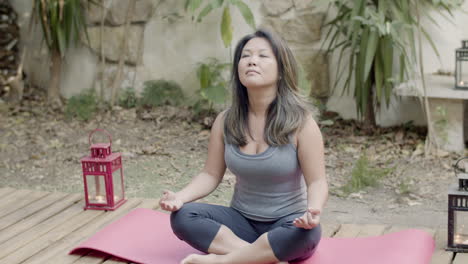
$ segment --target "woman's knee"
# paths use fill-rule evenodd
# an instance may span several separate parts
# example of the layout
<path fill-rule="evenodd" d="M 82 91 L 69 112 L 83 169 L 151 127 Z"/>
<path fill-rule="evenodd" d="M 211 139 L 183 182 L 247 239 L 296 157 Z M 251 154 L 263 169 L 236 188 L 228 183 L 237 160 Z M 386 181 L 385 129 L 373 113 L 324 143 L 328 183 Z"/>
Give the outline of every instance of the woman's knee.
<path fill-rule="evenodd" d="M 189 227 L 191 221 L 197 214 L 196 204 L 191 203 L 187 203 L 182 206 L 179 210 L 171 213 L 170 217 L 170 221 L 171 227 L 176 235 L 179 236 L 180 233 L 183 233 L 190 228 Z"/>
<path fill-rule="evenodd" d="M 294 226 L 287 228 L 284 227 L 279 230 L 269 233 L 269 241 L 273 251 L 278 259 L 281 261 L 296 261 L 308 258 L 314 253 L 317 246 L 321 238 L 321 229 L 320 225 L 310 230 L 294 227 Z"/>

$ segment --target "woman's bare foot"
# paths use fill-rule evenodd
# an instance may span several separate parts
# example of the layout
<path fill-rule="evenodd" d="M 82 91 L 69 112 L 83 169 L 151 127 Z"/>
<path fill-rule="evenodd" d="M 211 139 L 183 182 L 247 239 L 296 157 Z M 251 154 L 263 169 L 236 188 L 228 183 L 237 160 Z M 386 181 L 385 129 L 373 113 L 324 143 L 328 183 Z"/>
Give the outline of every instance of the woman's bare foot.
<path fill-rule="evenodd" d="M 181 261 L 181 264 L 218 264 L 222 263 L 222 261 L 223 255 L 210 254 L 206 255 L 191 254 L 185 258 Z M 289 264 L 289 262 L 278 262 L 274 264 Z"/>
<path fill-rule="evenodd" d="M 204 255 L 192 254 L 188 256 L 181 261 L 181 264 L 217 264 L 222 263 L 221 260 L 221 255 L 212 254 Z"/>

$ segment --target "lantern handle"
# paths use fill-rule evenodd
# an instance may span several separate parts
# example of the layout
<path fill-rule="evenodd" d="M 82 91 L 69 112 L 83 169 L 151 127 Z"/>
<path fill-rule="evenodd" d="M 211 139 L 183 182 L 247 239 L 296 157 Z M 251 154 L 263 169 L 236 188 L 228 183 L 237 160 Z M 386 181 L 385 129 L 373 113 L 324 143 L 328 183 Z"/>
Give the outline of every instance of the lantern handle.
<path fill-rule="evenodd" d="M 93 142 L 91 142 L 93 134 L 98 131 L 105 133 L 108 137 L 109 138 L 109 142 L 112 146 L 112 137 L 110 133 L 103 129 L 98 129 L 100 128 L 96 129 L 89 134 L 89 144 L 91 147 L 92 143 Z"/>
<path fill-rule="evenodd" d="M 458 166 L 459 162 L 463 160 L 468 159 L 468 157 L 463 157 L 459 159 L 458 159 L 454 165 L 453 166 L 456 177 L 457 175 L 458 177 L 458 173 L 462 172 L 461 168 L 459 167 Z"/>

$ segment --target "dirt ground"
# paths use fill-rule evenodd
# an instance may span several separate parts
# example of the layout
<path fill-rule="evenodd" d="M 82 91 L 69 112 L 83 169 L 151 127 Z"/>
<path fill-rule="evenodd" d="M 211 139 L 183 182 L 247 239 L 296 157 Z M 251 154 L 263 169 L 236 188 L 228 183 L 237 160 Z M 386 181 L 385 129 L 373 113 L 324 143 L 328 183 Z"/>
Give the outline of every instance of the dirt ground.
<path fill-rule="evenodd" d="M 66 120 L 62 114 L 49 110 L 40 103 L 30 100 L 13 109 L 0 109 L 0 186 L 48 191 L 83 192 L 80 158 L 88 154 L 88 135 L 94 128 L 104 128 L 112 134 L 112 151 L 123 153 L 126 196 L 132 197 L 158 198 L 164 189 L 177 190 L 183 187 L 203 166 L 206 155 L 209 132 L 202 123 L 193 121 L 189 110 L 185 108 L 162 107 L 140 114 L 134 109 L 117 109 L 99 114 L 89 122 Z M 331 195 L 322 221 L 345 223 L 396 224 L 407 226 L 423 226 L 432 227 L 447 226 L 447 187 L 457 182 L 451 165 L 461 156 L 442 152 L 436 156 L 425 156 L 423 149 L 425 133 L 424 129 L 408 126 L 380 129 L 371 136 L 364 135 L 355 123 L 334 118 L 333 125 L 329 120 L 321 125 L 326 147 L 326 165 Z M 341 187 L 347 184 L 357 160 L 363 155 L 368 156 L 370 166 L 389 171 L 374 187 L 370 187 L 348 194 L 343 192 Z M 228 205 L 235 181 L 234 176 L 228 172 L 218 189 L 203 200 Z M 106 142 L 107 138 L 97 135 L 94 142 Z"/>

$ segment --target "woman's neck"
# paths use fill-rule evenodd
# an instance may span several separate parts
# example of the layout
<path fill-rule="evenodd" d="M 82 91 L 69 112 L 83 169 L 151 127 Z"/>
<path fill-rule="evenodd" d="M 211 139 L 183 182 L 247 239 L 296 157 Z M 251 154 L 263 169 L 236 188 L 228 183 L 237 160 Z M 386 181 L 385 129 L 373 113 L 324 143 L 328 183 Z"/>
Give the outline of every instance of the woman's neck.
<path fill-rule="evenodd" d="M 249 112 L 255 116 L 256 117 L 262 117 L 266 116 L 266 113 L 269 106 L 274 100 L 276 97 L 276 90 L 270 89 L 267 90 L 248 90 L 249 104 Z"/>

